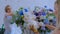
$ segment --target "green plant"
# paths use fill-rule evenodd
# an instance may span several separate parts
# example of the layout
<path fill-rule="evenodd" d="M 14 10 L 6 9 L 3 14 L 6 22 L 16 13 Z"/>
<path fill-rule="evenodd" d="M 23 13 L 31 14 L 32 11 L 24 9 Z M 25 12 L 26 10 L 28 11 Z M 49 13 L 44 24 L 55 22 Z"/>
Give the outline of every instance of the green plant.
<path fill-rule="evenodd" d="M 4 25 L 3 23 L 2 28 L 0 28 L 0 34 L 4 34 L 5 30 Z"/>

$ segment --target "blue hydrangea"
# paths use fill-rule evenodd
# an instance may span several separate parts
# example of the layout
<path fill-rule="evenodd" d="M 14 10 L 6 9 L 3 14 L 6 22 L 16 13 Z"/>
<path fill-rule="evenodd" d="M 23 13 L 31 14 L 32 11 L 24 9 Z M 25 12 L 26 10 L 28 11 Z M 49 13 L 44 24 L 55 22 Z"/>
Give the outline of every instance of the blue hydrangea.
<path fill-rule="evenodd" d="M 28 9 L 24 9 L 26 13 L 27 11 L 28 13 Z"/>
<path fill-rule="evenodd" d="M 46 18 L 44 22 L 44 24 L 49 24 L 49 20 Z"/>
<path fill-rule="evenodd" d="M 23 10 L 20 10 L 19 14 L 22 15 L 23 15 Z"/>
<path fill-rule="evenodd" d="M 44 12 L 41 13 L 43 14 L 41 15 L 46 16 L 46 13 Z"/>

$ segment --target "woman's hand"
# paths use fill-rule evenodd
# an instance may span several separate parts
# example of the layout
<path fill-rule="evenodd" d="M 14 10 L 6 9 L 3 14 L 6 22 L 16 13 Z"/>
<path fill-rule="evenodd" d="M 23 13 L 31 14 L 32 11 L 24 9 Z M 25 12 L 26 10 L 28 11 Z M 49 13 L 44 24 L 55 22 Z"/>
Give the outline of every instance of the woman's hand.
<path fill-rule="evenodd" d="M 53 30 L 57 28 L 55 26 L 46 24 L 45 26 L 50 29 Z"/>

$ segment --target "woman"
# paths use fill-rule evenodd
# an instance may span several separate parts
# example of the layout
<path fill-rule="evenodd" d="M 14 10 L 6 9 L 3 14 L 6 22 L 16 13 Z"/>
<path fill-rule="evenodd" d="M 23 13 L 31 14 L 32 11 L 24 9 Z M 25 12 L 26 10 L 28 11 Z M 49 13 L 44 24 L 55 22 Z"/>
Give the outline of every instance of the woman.
<path fill-rule="evenodd" d="M 48 28 L 53 30 L 54 31 L 50 34 L 60 34 L 60 11 L 59 13 L 60 9 L 60 0 L 56 0 L 55 5 L 55 12 L 57 19 L 56 27 L 55 27 L 51 25 L 46 25 L 47 28 L 48 26 Z"/>
<path fill-rule="evenodd" d="M 56 13 L 57 21 L 58 19 L 56 27 L 53 33 L 51 34 L 60 34 L 60 11 L 59 13 L 60 9 L 60 0 L 57 0 L 55 3 L 55 7 Z"/>
<path fill-rule="evenodd" d="M 11 8 L 8 4 L 5 8 L 5 11 L 6 13 L 4 17 L 4 20 L 5 32 L 4 34 L 11 34 L 11 30 L 10 26 L 13 14 L 12 13 Z"/>
<path fill-rule="evenodd" d="M 5 12 L 6 12 L 4 19 L 5 31 L 5 33 L 3 34 L 22 34 L 22 31 L 20 27 L 21 26 L 17 27 L 16 23 L 11 24 L 12 20 L 13 12 L 12 14 L 11 8 L 8 4 L 5 8 Z"/>

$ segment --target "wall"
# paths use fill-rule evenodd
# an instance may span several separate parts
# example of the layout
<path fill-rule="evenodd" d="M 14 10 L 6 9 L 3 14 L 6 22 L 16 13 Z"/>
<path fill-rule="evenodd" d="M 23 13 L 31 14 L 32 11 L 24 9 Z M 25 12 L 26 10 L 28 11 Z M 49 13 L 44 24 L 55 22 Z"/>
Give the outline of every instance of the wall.
<path fill-rule="evenodd" d="M 0 0 L 0 28 L 1 26 L 4 22 L 3 20 L 4 14 L 5 14 L 4 9 L 6 5 L 10 5 L 12 7 L 12 11 L 14 11 L 18 9 L 20 7 L 30 7 L 32 11 L 33 8 L 34 10 L 34 6 L 38 6 L 45 7 L 43 6 L 47 5 L 47 7 L 53 9 L 54 11 L 54 4 L 55 0 Z"/>

